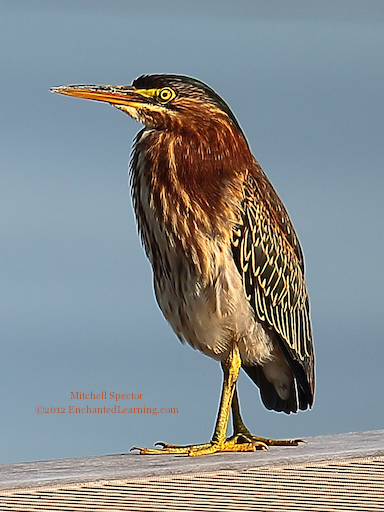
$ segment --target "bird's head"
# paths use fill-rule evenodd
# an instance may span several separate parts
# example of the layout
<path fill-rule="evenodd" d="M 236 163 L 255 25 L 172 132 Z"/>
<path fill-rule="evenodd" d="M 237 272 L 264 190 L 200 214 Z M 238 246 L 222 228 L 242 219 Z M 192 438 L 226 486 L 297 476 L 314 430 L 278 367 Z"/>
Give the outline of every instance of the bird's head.
<path fill-rule="evenodd" d="M 232 235 L 232 227 L 237 222 L 243 196 L 243 183 L 246 175 L 254 167 L 255 162 L 240 126 L 228 105 L 213 89 L 196 79 L 178 75 L 141 75 L 130 86 L 96 85 L 73 85 L 57 87 L 50 90 L 56 93 L 109 103 L 145 125 L 146 129 L 138 134 L 135 140 L 131 162 L 131 175 L 134 204 L 140 218 L 141 189 L 148 190 L 149 201 L 157 219 L 173 237 L 190 240 L 198 225 L 201 232 L 223 236 L 229 240 Z M 205 255 L 204 249 L 195 239 L 195 253 Z M 201 268 L 209 266 L 202 256 Z"/>
<path fill-rule="evenodd" d="M 52 88 L 51 92 L 88 99 L 107 102 L 128 114 L 149 128 L 162 129 L 180 132 L 197 131 L 200 137 L 204 130 L 209 130 L 216 123 L 226 124 L 236 134 L 244 139 L 244 135 L 237 120 L 226 102 L 211 88 L 197 79 L 179 75 L 156 74 L 158 75 L 143 75 L 138 78 L 129 86 L 97 85 L 71 85 Z"/>

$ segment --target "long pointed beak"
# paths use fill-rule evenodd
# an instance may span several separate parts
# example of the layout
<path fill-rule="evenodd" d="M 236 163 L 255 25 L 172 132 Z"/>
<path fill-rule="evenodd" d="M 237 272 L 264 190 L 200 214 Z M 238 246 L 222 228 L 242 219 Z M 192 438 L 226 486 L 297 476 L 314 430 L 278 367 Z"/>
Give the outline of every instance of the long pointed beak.
<path fill-rule="evenodd" d="M 50 91 L 55 93 L 87 99 L 107 102 L 113 105 L 125 105 L 133 107 L 140 107 L 145 100 L 142 95 L 138 94 L 133 86 L 117 86 L 95 85 L 69 85 L 51 88 Z"/>

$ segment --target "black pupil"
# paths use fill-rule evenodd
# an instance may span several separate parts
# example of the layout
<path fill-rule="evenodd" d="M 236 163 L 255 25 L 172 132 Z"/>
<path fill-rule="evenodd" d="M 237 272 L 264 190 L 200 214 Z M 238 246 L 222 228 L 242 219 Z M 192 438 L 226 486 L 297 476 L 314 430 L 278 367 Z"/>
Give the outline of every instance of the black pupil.
<path fill-rule="evenodd" d="M 169 90 L 163 90 L 161 93 L 161 97 L 163 100 L 167 100 L 171 95 Z"/>

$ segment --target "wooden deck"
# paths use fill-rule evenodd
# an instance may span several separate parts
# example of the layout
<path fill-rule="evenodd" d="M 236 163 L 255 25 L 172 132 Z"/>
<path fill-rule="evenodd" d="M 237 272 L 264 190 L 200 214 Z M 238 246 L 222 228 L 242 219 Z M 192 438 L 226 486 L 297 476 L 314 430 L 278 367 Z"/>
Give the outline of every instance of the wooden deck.
<path fill-rule="evenodd" d="M 141 456 L 135 453 L 0 465 L 0 510 L 27 511 L 32 510 L 59 511 L 156 511 L 160 510 L 233 511 L 332 511 L 384 511 L 384 430 L 314 437 L 298 447 L 278 447 L 252 453 L 227 453 L 195 458 L 183 456 Z"/>

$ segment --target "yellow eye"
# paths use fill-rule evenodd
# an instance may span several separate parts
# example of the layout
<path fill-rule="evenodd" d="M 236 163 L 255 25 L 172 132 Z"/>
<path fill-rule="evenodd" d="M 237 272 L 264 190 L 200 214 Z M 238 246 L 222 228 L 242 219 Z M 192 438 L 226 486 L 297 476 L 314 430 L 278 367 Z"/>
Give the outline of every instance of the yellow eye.
<path fill-rule="evenodd" d="M 159 101 L 162 103 L 166 103 L 175 98 L 176 94 L 172 89 L 168 88 L 163 88 L 158 91 L 157 96 L 158 101 Z"/>

